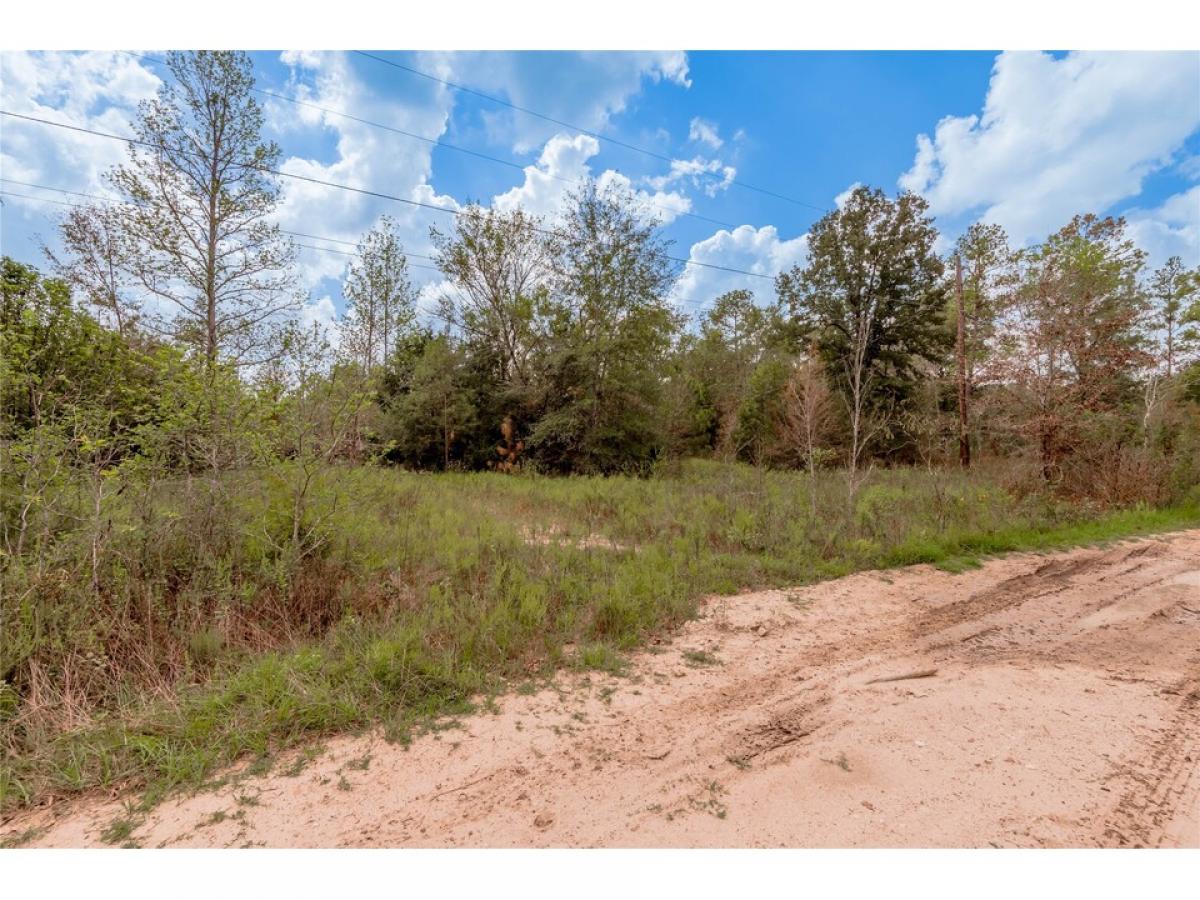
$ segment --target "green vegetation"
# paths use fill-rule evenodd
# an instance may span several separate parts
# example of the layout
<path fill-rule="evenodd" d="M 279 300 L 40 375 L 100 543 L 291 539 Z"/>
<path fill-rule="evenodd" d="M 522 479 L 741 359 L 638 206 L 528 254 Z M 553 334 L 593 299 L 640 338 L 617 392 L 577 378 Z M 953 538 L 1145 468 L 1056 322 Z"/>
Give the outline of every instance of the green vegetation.
<path fill-rule="evenodd" d="M 381 724 L 398 736 L 430 717 L 464 712 L 474 696 L 564 664 L 619 671 L 622 652 L 693 614 L 697 598 L 707 593 L 804 583 L 857 570 L 1103 540 L 1200 524 L 1200 494 L 1171 509 L 1140 507 L 1108 513 L 1035 495 L 1020 501 L 981 474 L 907 469 L 883 472 L 862 492 L 853 520 L 841 517 L 843 485 L 837 472 L 819 478 L 817 514 L 810 513 L 807 475 L 695 460 L 660 478 L 502 478 L 484 473 L 429 476 L 376 468 L 339 467 L 322 472 L 315 502 L 340 497 L 325 521 L 322 547 L 287 578 L 270 543 L 263 540 L 283 499 L 269 480 L 241 477 L 223 518 L 235 539 L 218 555 L 186 556 L 194 530 L 182 483 L 162 485 L 153 511 L 127 492 L 112 492 L 113 559 L 138 562 L 103 568 L 100 605 L 82 584 L 73 589 L 59 569 L 54 593 L 39 581 L 18 585 L 19 615 L 6 618 L 5 667 L 37 673 L 32 696 L 5 716 L 2 789 L 5 807 L 56 794 L 127 784 L 149 786 L 156 797 L 173 788 L 200 784 L 218 767 L 345 729 Z M 527 539 L 525 524 L 556 525 L 564 540 L 547 543 Z M 577 537 L 604 535 L 616 549 L 579 547 Z M 290 771 L 300 772 L 312 754 L 301 754 Z M 196 634 L 205 634 L 203 655 L 194 654 Z M 175 694 L 173 703 L 152 699 L 163 692 Z"/>
<path fill-rule="evenodd" d="M 720 661 L 718 657 L 710 651 L 701 649 L 701 650 L 690 649 L 684 651 L 682 655 L 686 663 L 692 667 L 703 667 L 719 665 Z"/>
<path fill-rule="evenodd" d="M 622 673 L 630 650 L 692 616 L 702 595 L 810 582 L 868 568 L 931 563 L 959 572 L 988 554 L 1104 540 L 1200 523 L 1200 274 L 1174 259 L 1151 277 L 1122 220 L 1078 216 L 1040 245 L 1013 252 L 1000 228 L 969 229 L 945 260 L 924 200 L 860 188 L 813 227 L 807 263 L 779 277 L 773 299 L 733 290 L 690 319 L 670 301 L 677 268 L 644 208 L 616 186 L 583 185 L 551 221 L 516 211 L 465 207 L 430 241 L 449 290 L 424 326 L 395 224 L 383 218 L 360 242 L 343 289 L 352 311 L 332 333 L 298 327 L 295 250 L 274 223 L 282 189 L 268 168 L 280 149 L 263 141 L 250 61 L 243 53 L 170 53 L 168 80 L 132 127 L 156 152 L 135 145 L 107 179 L 123 203 L 75 208 L 64 220 L 54 278 L 4 257 L 0 315 L 0 809 L 103 787 L 142 786 L 145 797 L 105 838 L 127 841 L 137 817 L 172 788 L 201 786 L 231 762 L 261 774 L 289 747 L 285 775 L 300 775 L 319 751 L 319 736 L 369 726 L 401 744 L 515 685 L 533 685 L 559 667 Z M 688 665 L 715 665 L 711 651 L 693 650 Z"/>

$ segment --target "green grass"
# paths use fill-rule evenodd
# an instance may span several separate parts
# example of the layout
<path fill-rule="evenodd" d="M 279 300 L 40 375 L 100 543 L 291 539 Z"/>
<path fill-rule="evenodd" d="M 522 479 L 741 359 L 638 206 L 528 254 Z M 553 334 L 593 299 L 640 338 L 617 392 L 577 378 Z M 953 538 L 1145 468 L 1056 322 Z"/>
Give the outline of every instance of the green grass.
<path fill-rule="evenodd" d="M 322 540 L 303 558 L 279 550 L 284 495 L 252 472 L 230 477 L 218 515 L 200 519 L 201 506 L 178 484 L 112 494 L 99 601 L 91 593 L 85 543 L 71 531 L 62 533 L 58 567 L 37 571 L 14 564 L 4 571 L 2 670 L 17 673 L 0 706 L 0 810 L 35 803 L 48 795 L 127 787 L 143 789 L 145 808 L 180 788 L 195 788 L 232 763 L 251 759 L 249 771 L 266 771 L 279 751 L 306 746 L 284 774 L 303 772 L 320 736 L 379 725 L 387 739 L 405 743 L 422 730 L 452 721 L 498 691 L 538 683 L 560 666 L 621 673 L 629 651 L 693 616 L 700 596 L 804 584 L 865 569 L 928 563 L 961 572 L 989 555 L 1016 550 L 1045 550 L 1200 525 L 1200 493 L 1174 508 L 1105 511 L 1034 496 L 1018 500 L 987 472 L 877 471 L 847 516 L 843 480 L 836 472 L 818 478 L 814 515 L 806 475 L 692 461 L 677 475 L 650 479 L 504 477 L 488 474 L 425 475 L 368 467 L 329 469 L 316 480 L 310 517 Z M 88 713 L 69 722 L 56 717 L 68 700 Z M 530 528 L 554 531 L 561 541 L 529 541 Z M 25 704 L 36 671 L 42 705 Z M 83 693 L 54 695 L 67 682 Z M 578 541 L 588 536 L 607 539 L 588 548 Z"/>
<path fill-rule="evenodd" d="M 134 831 L 140 823 L 133 819 L 125 817 L 116 818 L 102 831 L 100 836 L 102 841 L 109 844 L 123 844 L 131 839 Z"/>
<path fill-rule="evenodd" d="M 701 650 L 689 649 L 683 651 L 682 655 L 685 662 L 692 667 L 703 667 L 719 665 L 721 660 L 710 651 L 701 649 Z"/>
<path fill-rule="evenodd" d="M 21 832 L 11 834 L 0 840 L 0 849 L 13 849 L 23 847 L 39 837 L 48 830 L 46 827 L 31 827 Z"/>

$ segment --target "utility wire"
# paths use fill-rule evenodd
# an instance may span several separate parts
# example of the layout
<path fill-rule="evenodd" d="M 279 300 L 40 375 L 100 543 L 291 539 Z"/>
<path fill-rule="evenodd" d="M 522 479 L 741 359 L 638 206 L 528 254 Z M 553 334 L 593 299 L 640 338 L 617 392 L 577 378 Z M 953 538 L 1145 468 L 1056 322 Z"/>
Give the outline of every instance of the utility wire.
<path fill-rule="evenodd" d="M 643 154 L 661 161 L 674 162 L 671 157 L 587 129 L 465 86 L 441 78 L 423 71 L 365 51 L 355 50 L 354 53 L 446 86 L 458 91 L 492 102 L 608 143 Z M 816 205 L 735 179 L 728 182 L 733 185 L 823 213 L 829 212 L 826 207 Z M 710 172 L 701 172 L 705 176 L 725 182 L 722 177 Z"/>
<path fill-rule="evenodd" d="M 312 102 L 261 88 L 255 87 L 251 91 L 264 96 L 313 109 L 440 147 L 472 156 L 524 172 L 526 166 L 517 162 L 500 158 L 438 139 L 430 138 L 392 126 L 359 117 L 323 106 Z M 706 222 L 730 229 L 737 228 L 734 224 L 696 213 L 671 210 L 659 204 L 651 203 L 653 207 L 661 211 Z M 130 51 L 116 51 L 127 55 L 163 66 L 168 65 L 165 61 L 149 55 Z M 563 183 L 578 186 L 584 185 L 585 181 L 561 176 L 538 170 L 540 174 Z"/>
<path fill-rule="evenodd" d="M 80 208 L 81 204 L 44 197 L 38 197 L 6 190 L 0 190 L 0 196 L 4 196 L 36 202 L 46 203 L 73 208 Z M 315 251 L 322 251 L 352 257 L 357 254 L 332 248 L 304 244 L 293 242 L 294 246 Z M 123 202 L 62 189 L 29 184 L 27 186 L 59 191 L 68 194 L 72 194 L 115 203 Z M 452 325 L 456 324 L 435 310 L 428 309 L 416 304 L 417 311 Z M 436 266 L 425 265 L 416 263 L 409 263 L 409 268 L 417 268 L 440 272 Z M 27 183 L 0 178 L 0 181 L 23 184 Z M 334 240 L 326 238 L 316 238 L 323 240 Z M 296 234 L 293 232 L 283 232 L 289 234 Z"/>
<path fill-rule="evenodd" d="M 123 201 L 113 198 L 56 187 L 0 177 L 0 182 L 85 198 L 102 202 L 123 205 L 128 205 Z M 281 233 L 294 237 L 329 242 L 358 248 L 357 242 L 283 229 L 279 229 Z M 38 202 L 44 202 L 76 208 L 84 205 L 0 190 L 1 195 Z M 328 252 L 352 257 L 358 254 L 332 248 L 296 243 L 295 246 L 311 250 Z M 434 257 L 404 250 L 404 256 L 434 261 Z M 409 267 L 441 272 L 437 266 L 410 263 Z M 702 310 L 706 305 L 704 301 L 679 301 Z M 432 315 L 438 315 L 432 311 L 421 310 Z"/>
<path fill-rule="evenodd" d="M 401 203 L 458 217 L 465 214 L 465 210 L 443 207 L 364 188 L 356 187 L 248 163 L 237 163 L 241 167 L 280 177 Z M 156 150 L 162 149 L 151 142 L 41 118 L 0 109 L 0 115 L 72 131 L 124 142 L 133 146 L 141 146 Z M 724 266 L 666 255 L 667 259 L 682 264 L 774 281 L 775 277 Z M 534 231 L 551 236 L 562 237 L 561 233 L 542 228 L 535 227 Z M 179 152 L 205 159 L 204 153 L 181 150 Z"/>
<path fill-rule="evenodd" d="M 65 194 L 118 205 L 129 205 L 125 201 L 72 190 L 0 177 L 0 182 Z M 24 194 L 0 189 L 0 196 L 7 196 L 28 201 L 46 203 L 73 208 L 82 208 L 83 204 Z M 313 240 L 317 240 L 357 247 L 356 242 L 288 230 L 280 229 L 281 234 Z M 295 246 L 305 249 L 326 252 L 351 257 L 358 254 L 329 247 L 324 247 L 293 242 Z M 417 307 L 421 312 L 440 319 L 448 324 L 456 324 L 435 311 Z M 695 307 L 698 313 L 708 306 L 704 301 L 679 301 L 684 304 Z M 409 267 L 441 272 L 437 266 L 409 263 Z M 429 256 L 405 251 L 405 256 L 429 260 L 435 259 Z"/>
<path fill-rule="evenodd" d="M 85 198 L 101 202 L 128 205 L 126 202 L 118 199 L 51 186 L 0 177 L 0 182 L 38 189 L 57 192 L 63 194 Z M 358 246 L 357 242 L 283 229 L 280 229 L 280 233 L 299 238 L 324 241 L 354 247 Z M 404 256 L 434 261 L 434 257 L 405 250 Z M 44 198 L 13 194 L 11 196 L 34 200 L 45 200 L 49 202 L 59 202 Z M 420 266 L 424 268 L 437 269 L 433 266 Z M 64 204 L 70 206 L 79 206 L 83 204 Z M 308 248 L 312 249 L 329 249 L 327 248 Z"/>

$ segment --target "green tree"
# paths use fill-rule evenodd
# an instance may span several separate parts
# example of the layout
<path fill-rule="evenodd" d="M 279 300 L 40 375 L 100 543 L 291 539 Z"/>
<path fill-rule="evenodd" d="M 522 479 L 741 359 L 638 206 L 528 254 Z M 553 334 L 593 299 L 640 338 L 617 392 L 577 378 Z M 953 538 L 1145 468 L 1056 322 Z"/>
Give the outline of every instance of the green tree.
<path fill-rule="evenodd" d="M 167 311 L 145 318 L 148 325 L 197 351 L 212 368 L 219 358 L 238 365 L 261 362 L 280 347 L 272 333 L 282 328 L 286 313 L 300 303 L 291 269 L 295 247 L 283 237 L 273 218 L 279 202 L 279 187 L 270 172 L 281 155 L 276 144 L 262 142 L 263 112 L 253 97 L 252 63 L 246 53 L 200 51 L 168 54 L 166 62 L 174 80 L 163 85 L 154 99 L 141 103 L 135 130 L 140 143 L 129 146 L 129 161 L 108 173 L 108 181 L 129 202 L 119 207 L 124 261 L 131 278 Z"/>
<path fill-rule="evenodd" d="M 949 318 L 954 325 L 957 337 L 955 351 L 958 373 L 960 462 L 970 465 L 971 412 L 980 380 L 987 377 L 997 325 L 1012 285 L 1014 256 L 1003 228 L 995 224 L 973 223 L 959 238 L 953 251 L 956 279 Z"/>
<path fill-rule="evenodd" d="M 753 293 L 747 290 L 735 290 L 719 296 L 701 321 L 698 339 L 691 345 L 689 355 L 689 373 L 697 388 L 695 395 L 698 401 L 707 404 L 712 412 L 702 417 L 710 423 L 709 448 L 732 458 L 747 450 L 750 431 L 740 427 L 739 417 L 753 376 L 759 365 L 776 347 L 780 322 L 775 308 L 762 308 L 755 302 Z"/>
<path fill-rule="evenodd" d="M 1187 326 L 1200 320 L 1200 269 L 1190 271 L 1185 268 L 1179 256 L 1172 256 L 1165 264 L 1154 272 L 1150 279 L 1149 292 L 1155 304 L 1153 327 L 1161 333 L 1163 359 L 1166 377 L 1170 379 L 1180 367 L 1180 363 L 1186 363 L 1200 342 L 1200 336 L 1196 329 Z"/>
<path fill-rule="evenodd" d="M 602 190 L 591 184 L 572 196 L 554 244 L 553 298 L 546 302 L 546 333 L 545 376 L 541 386 L 540 416 L 528 440 L 529 449 L 544 466 L 557 471 L 610 472 L 646 466 L 661 449 L 664 435 L 660 413 L 661 371 L 681 321 L 666 298 L 672 275 L 665 242 L 655 234 L 655 225 L 642 220 L 630 195 L 613 188 Z"/>
<path fill-rule="evenodd" d="M 37 270 L 4 256 L 0 274 L 0 529 L 6 549 L 17 558 L 37 545 L 31 556 L 41 564 L 57 530 L 73 522 L 91 521 L 93 538 L 98 540 L 98 505 L 109 485 L 106 473 L 141 450 L 140 430 L 155 420 L 165 367 L 173 357 L 170 351 L 143 339 L 124 338 L 118 331 L 110 330 L 74 305 L 67 282 L 42 276 Z M 76 507 L 85 494 L 95 501 L 85 510 Z M 93 566 L 99 544 L 93 544 Z"/>
<path fill-rule="evenodd" d="M 371 229 L 358 246 L 356 256 L 350 265 L 343 288 L 349 312 L 342 329 L 344 348 L 359 360 L 365 371 L 371 372 L 391 355 L 392 349 L 415 324 L 416 293 L 409 276 L 407 259 L 394 220 L 384 215 L 376 228 Z"/>
<path fill-rule="evenodd" d="M 538 334 L 535 325 L 537 300 L 543 296 L 549 272 L 549 249 L 538 219 L 518 209 L 511 213 L 472 205 L 457 215 L 454 231 L 448 234 L 431 229 L 436 264 L 455 288 L 455 293 L 443 296 L 440 301 L 442 318 L 460 330 L 468 342 L 480 347 L 497 366 L 497 379 L 513 394 L 514 402 L 521 402 L 534 379 L 533 358 L 538 350 Z"/>
<path fill-rule="evenodd" d="M 944 326 L 946 293 L 943 264 L 934 251 L 937 234 L 924 199 L 908 192 L 890 200 L 882 191 L 859 186 L 841 208 L 822 217 L 810 230 L 808 263 L 778 277 L 777 293 L 799 322 L 803 337 L 814 339 L 831 376 L 842 391 L 849 391 L 855 366 L 870 374 L 873 402 L 903 398 L 920 377 L 919 362 L 941 362 L 948 349 L 948 336 Z"/>
<path fill-rule="evenodd" d="M 892 428 L 898 407 L 906 401 L 923 375 L 920 364 L 941 362 L 950 343 L 944 317 L 946 293 L 943 264 L 934 251 L 937 235 L 923 198 L 906 192 L 893 201 L 881 191 L 859 186 L 840 209 L 827 214 L 814 225 L 809 237 L 809 258 L 806 266 L 781 275 L 776 283 L 780 301 L 790 309 L 804 338 L 813 341 L 846 408 L 849 442 L 846 453 L 847 503 L 851 509 L 863 475 L 862 463 L 869 447 Z"/>
<path fill-rule="evenodd" d="M 407 444 L 407 457 L 423 464 L 445 469 L 450 468 L 455 446 L 475 424 L 475 410 L 464 381 L 464 356 L 447 335 L 438 335 L 428 341 L 413 370 L 410 388 L 399 409 L 403 427 L 397 438 Z"/>

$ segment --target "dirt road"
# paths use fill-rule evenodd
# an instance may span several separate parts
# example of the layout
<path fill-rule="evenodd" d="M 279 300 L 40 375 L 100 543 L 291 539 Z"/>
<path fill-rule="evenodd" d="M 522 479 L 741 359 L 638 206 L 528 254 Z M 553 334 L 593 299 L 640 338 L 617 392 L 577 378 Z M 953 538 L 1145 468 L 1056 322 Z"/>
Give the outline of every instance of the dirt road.
<path fill-rule="evenodd" d="M 163 804 L 133 834 L 143 846 L 760 846 L 817 847 L 1200 846 L 1200 530 L 1098 549 L 1004 558 L 959 575 L 922 567 L 857 575 L 793 591 L 769 591 L 715 600 L 674 639 L 638 656 L 627 677 L 560 675 L 554 688 L 499 699 L 499 711 L 467 717 L 458 727 L 418 738 L 408 750 L 367 737 L 342 738 L 293 778 L 280 773 Z M 121 804 L 94 801 L 51 816 L 45 812 L 8 823 L 6 833 L 46 824 L 35 845 L 93 845 Z M 932 670 L 937 674 L 902 680 L 877 680 Z"/>

